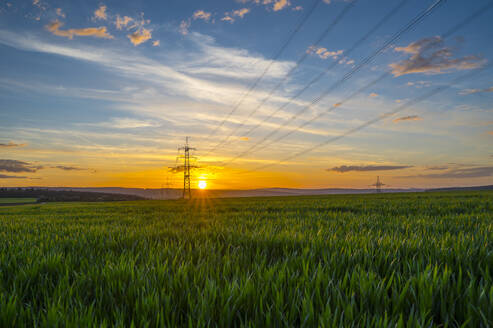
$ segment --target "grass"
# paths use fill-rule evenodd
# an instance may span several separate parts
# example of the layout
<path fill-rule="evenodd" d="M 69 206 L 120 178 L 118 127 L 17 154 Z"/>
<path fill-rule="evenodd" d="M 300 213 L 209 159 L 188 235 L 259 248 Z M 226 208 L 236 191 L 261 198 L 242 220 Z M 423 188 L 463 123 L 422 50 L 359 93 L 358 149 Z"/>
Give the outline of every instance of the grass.
<path fill-rule="evenodd" d="M 36 203 L 38 199 L 34 198 L 0 198 L 0 204 L 8 204 L 27 203 Z"/>
<path fill-rule="evenodd" d="M 341 327 L 353 326 L 394 327 L 488 327 L 493 325 L 493 192 L 451 192 L 445 193 L 392 194 L 204 200 L 188 203 L 177 201 L 149 201 L 110 203 L 65 203 L 0 208 L 0 326 L 31 326 L 46 327 L 69 326 L 89 327 L 220 326 L 266 327 L 270 326 Z"/>

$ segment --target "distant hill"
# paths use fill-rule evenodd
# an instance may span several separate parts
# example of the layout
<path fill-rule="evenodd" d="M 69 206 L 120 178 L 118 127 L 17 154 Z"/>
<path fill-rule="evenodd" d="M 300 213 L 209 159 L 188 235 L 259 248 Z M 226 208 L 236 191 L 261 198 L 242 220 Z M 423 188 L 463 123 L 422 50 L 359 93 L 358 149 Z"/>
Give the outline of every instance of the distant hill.
<path fill-rule="evenodd" d="M 437 191 L 435 192 L 442 191 L 474 191 L 489 190 L 493 190 L 493 185 L 489 185 L 485 186 L 481 186 L 465 187 L 454 187 L 440 188 L 428 189 L 425 191 Z"/>
<path fill-rule="evenodd" d="M 65 190 L 55 190 L 51 188 L 0 188 L 0 198 L 34 198 L 38 199 L 38 202 L 53 202 L 76 201 L 90 202 L 99 201 L 122 201 L 141 200 L 146 198 L 130 194 L 121 194 L 97 192 Z"/>
<path fill-rule="evenodd" d="M 112 187 L 90 188 L 45 187 L 34 187 L 30 188 L 6 188 L 0 189 L 0 197 L 37 197 L 47 201 L 101 201 L 124 200 L 155 199 L 179 199 L 182 195 L 182 189 L 165 188 L 161 189 L 129 188 Z M 354 189 L 336 188 L 314 189 L 278 188 L 265 188 L 261 189 L 239 190 L 192 190 L 193 196 L 199 198 L 203 197 L 218 198 L 243 197 L 293 196 L 314 195 L 343 194 L 362 194 L 375 193 L 375 189 Z M 493 186 L 460 187 L 456 187 L 427 189 L 382 189 L 382 193 L 410 192 L 455 191 L 493 190 Z"/>
<path fill-rule="evenodd" d="M 265 188 L 261 189 L 239 190 L 191 190 L 194 197 L 226 198 L 233 197 L 251 197 L 284 196 L 323 195 L 328 194 L 356 194 L 375 193 L 375 189 L 351 189 L 337 188 L 315 189 L 276 188 Z M 182 197 L 182 190 L 169 188 L 157 189 L 131 188 L 110 187 L 94 188 L 78 188 L 56 187 L 41 188 L 33 187 L 35 190 L 88 193 L 92 193 L 135 196 L 139 199 L 177 199 Z M 424 191 L 423 189 L 382 189 L 382 192 L 415 192 Z M 11 190 L 16 188 L 7 188 Z"/>

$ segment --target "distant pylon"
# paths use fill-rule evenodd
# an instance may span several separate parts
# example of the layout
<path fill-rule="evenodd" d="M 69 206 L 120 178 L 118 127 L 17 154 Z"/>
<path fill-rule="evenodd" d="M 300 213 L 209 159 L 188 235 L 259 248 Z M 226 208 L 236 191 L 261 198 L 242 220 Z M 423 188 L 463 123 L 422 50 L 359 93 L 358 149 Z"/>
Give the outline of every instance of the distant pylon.
<path fill-rule="evenodd" d="M 377 180 L 375 184 L 377 194 L 378 193 L 382 192 L 381 191 L 381 187 L 385 185 L 386 184 L 384 184 L 380 181 L 379 176 L 377 176 Z"/>
<path fill-rule="evenodd" d="M 184 150 L 184 156 L 183 154 L 184 162 L 183 168 L 184 172 L 184 177 L 183 198 L 185 199 L 188 193 L 188 199 L 192 199 L 191 192 L 191 175 L 190 171 L 191 167 L 190 160 L 190 150 L 196 150 L 195 148 L 189 147 L 188 141 L 190 137 L 186 137 L 186 142 L 184 146 L 184 147 L 179 148 L 179 150 Z"/>

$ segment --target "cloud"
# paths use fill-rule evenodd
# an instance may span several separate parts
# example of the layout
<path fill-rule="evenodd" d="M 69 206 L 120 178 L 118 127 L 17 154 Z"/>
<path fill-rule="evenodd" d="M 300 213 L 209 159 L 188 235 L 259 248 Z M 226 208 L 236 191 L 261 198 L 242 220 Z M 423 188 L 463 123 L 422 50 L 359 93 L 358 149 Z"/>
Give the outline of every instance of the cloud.
<path fill-rule="evenodd" d="M 460 58 L 452 58 L 452 49 L 444 46 L 443 40 L 438 36 L 421 39 L 404 47 L 396 47 L 394 51 L 410 54 L 411 58 L 395 63 L 389 65 L 392 69 L 392 74 L 397 77 L 402 75 L 418 73 L 431 74 L 439 74 L 446 73 L 453 70 L 464 70 L 477 68 L 486 62 L 475 56 L 468 56 Z"/>
<path fill-rule="evenodd" d="M 64 12 L 63 12 L 61 8 L 57 8 L 56 11 L 57 16 L 59 16 L 63 18 L 67 17 L 66 16 Z"/>
<path fill-rule="evenodd" d="M 191 23 L 190 19 L 186 20 L 181 21 L 179 29 L 179 32 L 183 35 L 187 35 L 189 32 L 189 30 Z"/>
<path fill-rule="evenodd" d="M 409 86 L 413 86 L 417 88 L 429 87 L 431 86 L 431 82 L 429 81 L 416 81 L 412 82 L 408 82 L 407 85 Z"/>
<path fill-rule="evenodd" d="M 239 139 L 242 141 L 248 141 L 249 139 L 249 137 L 240 137 Z"/>
<path fill-rule="evenodd" d="M 295 11 L 299 11 L 303 10 L 303 7 L 301 6 L 295 6 L 297 7 L 293 7 L 292 10 Z"/>
<path fill-rule="evenodd" d="M 96 9 L 94 13 L 94 17 L 92 18 L 97 19 L 106 20 L 107 18 L 106 9 L 108 8 L 104 5 L 102 5 L 97 9 Z"/>
<path fill-rule="evenodd" d="M 489 92 L 493 92 L 493 87 L 489 87 L 491 88 L 479 89 L 466 89 L 459 92 L 460 95 L 466 95 L 478 93 Z"/>
<path fill-rule="evenodd" d="M 71 166 L 57 165 L 50 168 L 58 169 L 66 171 L 80 171 L 87 170 L 89 169 L 82 168 Z"/>
<path fill-rule="evenodd" d="M 154 40 L 156 41 L 153 41 L 152 45 L 156 47 L 156 46 L 160 46 L 160 41 L 158 40 Z"/>
<path fill-rule="evenodd" d="M 250 9 L 246 8 L 242 8 L 242 9 L 235 10 L 232 12 L 233 16 L 239 17 L 242 18 L 248 13 L 250 12 Z"/>
<path fill-rule="evenodd" d="M 131 17 L 125 16 L 123 18 L 118 15 L 117 15 L 115 23 L 116 27 L 118 30 L 122 30 L 122 28 L 127 26 L 133 20 Z"/>
<path fill-rule="evenodd" d="M 343 50 L 331 51 L 330 51 L 323 47 L 318 47 L 311 45 L 313 46 L 309 46 L 306 52 L 309 54 L 316 55 L 320 57 L 322 59 L 326 59 L 330 57 L 334 59 L 337 59 L 343 52 Z"/>
<path fill-rule="evenodd" d="M 125 77 L 131 84 L 130 91 L 99 90 L 88 90 L 82 89 L 75 91 L 84 97 L 115 100 L 121 103 L 125 110 L 140 113 L 144 110 L 148 113 L 162 117 L 164 101 L 168 101 L 172 97 L 179 97 L 203 104 L 209 104 L 231 106 L 245 91 L 245 83 L 259 76 L 270 60 L 266 58 L 238 48 L 218 46 L 213 38 L 197 33 L 192 33 L 189 38 L 197 49 L 184 60 L 172 61 L 170 65 L 128 50 L 122 51 L 108 47 L 95 47 L 86 45 L 68 44 L 61 45 L 43 41 L 33 37 L 0 30 L 0 43 L 18 49 L 67 57 L 99 65 L 114 74 Z M 274 61 L 264 78 L 268 84 L 281 78 L 293 67 L 295 63 L 288 61 Z M 267 90 L 257 90 L 246 100 L 246 105 L 254 105 L 267 96 Z M 283 102 L 287 99 L 277 95 L 272 101 Z M 135 84 L 144 84 L 143 89 L 135 88 Z M 211 119 L 218 119 L 214 114 Z"/>
<path fill-rule="evenodd" d="M 203 11 L 204 10 L 198 10 L 194 12 L 193 16 L 192 16 L 194 20 L 199 19 L 206 20 L 204 21 L 209 21 L 211 17 L 211 13 Z"/>
<path fill-rule="evenodd" d="M 250 9 L 246 8 L 242 8 L 242 9 L 235 10 L 231 12 L 226 12 L 224 17 L 220 20 L 225 21 L 227 21 L 231 23 L 232 23 L 236 20 L 235 19 L 234 17 L 238 17 L 243 18 L 246 14 L 250 12 Z"/>
<path fill-rule="evenodd" d="M 0 174 L 0 179 L 29 179 L 28 177 L 24 176 L 12 176 L 8 175 Z"/>
<path fill-rule="evenodd" d="M 45 26 L 45 28 L 53 34 L 59 36 L 66 37 L 71 39 L 75 36 L 91 36 L 101 38 L 113 39 L 113 36 L 108 33 L 106 27 L 90 28 L 72 29 L 64 30 L 60 30 L 60 28 L 64 24 L 57 20 L 56 20 Z"/>
<path fill-rule="evenodd" d="M 273 10 L 275 11 L 279 11 L 289 6 L 290 4 L 291 3 L 287 0 L 278 0 L 274 3 Z"/>
<path fill-rule="evenodd" d="M 460 179 L 465 178 L 477 178 L 493 176 L 493 166 L 487 166 L 485 167 L 478 167 L 462 168 L 458 168 L 452 169 L 446 172 L 440 173 L 424 174 L 412 176 L 405 176 L 400 178 L 418 178 L 441 179 L 445 179 L 456 178 Z"/>
<path fill-rule="evenodd" d="M 423 118 L 419 116 L 415 115 L 410 115 L 412 116 L 407 116 L 394 119 L 393 121 L 394 123 L 398 123 L 404 121 L 418 121 L 423 120 Z"/>
<path fill-rule="evenodd" d="M 354 171 L 364 172 L 373 171 L 381 171 L 396 170 L 410 168 L 413 166 L 405 166 L 401 165 L 397 166 L 385 165 L 377 165 L 355 166 L 351 166 L 341 165 L 343 166 L 336 167 L 329 169 L 326 170 L 329 171 L 333 171 L 341 173 L 344 173 Z"/>
<path fill-rule="evenodd" d="M 433 167 L 428 167 L 425 169 L 430 170 L 434 170 L 432 171 L 441 170 L 445 170 L 449 168 L 448 166 L 431 166 Z"/>
<path fill-rule="evenodd" d="M 82 124 L 80 125 L 91 126 L 119 129 L 133 129 L 137 128 L 156 127 L 161 126 L 161 124 L 157 122 L 148 120 L 140 120 L 131 118 L 127 118 L 114 118 L 107 122 L 92 123 Z"/>
<path fill-rule="evenodd" d="M 376 93 L 370 93 L 370 95 L 369 96 L 374 98 L 380 96 Z"/>
<path fill-rule="evenodd" d="M 493 131 L 488 131 L 487 133 L 491 135 L 493 135 Z"/>
<path fill-rule="evenodd" d="M 23 147 L 27 145 L 25 144 L 18 144 L 14 143 L 11 141 L 7 142 L 9 143 L 0 143 L 0 148 L 6 148 Z"/>
<path fill-rule="evenodd" d="M 329 4 L 331 3 L 331 0 L 323 0 L 324 3 Z"/>
<path fill-rule="evenodd" d="M 228 15 L 224 16 L 221 20 L 222 21 L 229 21 L 227 22 L 233 23 L 235 20 L 231 17 Z"/>
<path fill-rule="evenodd" d="M 0 171 L 8 172 L 12 172 L 16 173 L 21 172 L 26 172 L 33 173 L 37 171 L 38 170 L 44 168 L 41 166 L 35 166 L 30 163 L 16 160 L 0 159 Z"/>
<path fill-rule="evenodd" d="M 141 29 L 132 33 L 127 35 L 127 36 L 130 40 L 134 46 L 136 46 L 147 41 L 148 40 L 152 38 L 151 30 L 149 30 L 145 28 L 141 28 Z"/>

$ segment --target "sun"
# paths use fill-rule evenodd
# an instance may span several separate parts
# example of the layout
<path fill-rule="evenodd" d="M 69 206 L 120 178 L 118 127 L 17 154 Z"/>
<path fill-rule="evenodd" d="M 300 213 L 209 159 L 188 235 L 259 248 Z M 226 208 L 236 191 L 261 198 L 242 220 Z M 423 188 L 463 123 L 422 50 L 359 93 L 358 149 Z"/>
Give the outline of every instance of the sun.
<path fill-rule="evenodd" d="M 207 185 L 207 182 L 203 180 L 199 181 L 198 185 L 199 189 L 206 189 Z"/>

